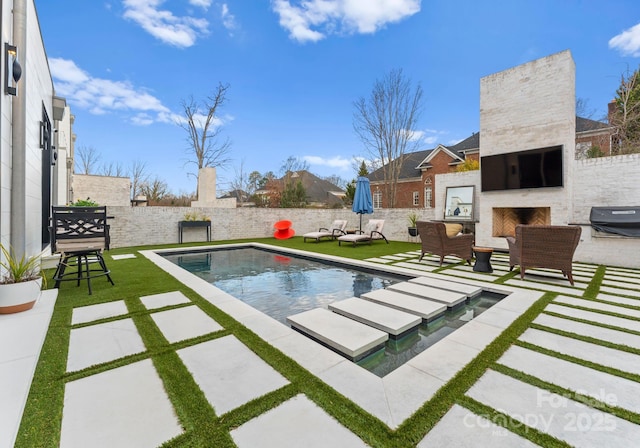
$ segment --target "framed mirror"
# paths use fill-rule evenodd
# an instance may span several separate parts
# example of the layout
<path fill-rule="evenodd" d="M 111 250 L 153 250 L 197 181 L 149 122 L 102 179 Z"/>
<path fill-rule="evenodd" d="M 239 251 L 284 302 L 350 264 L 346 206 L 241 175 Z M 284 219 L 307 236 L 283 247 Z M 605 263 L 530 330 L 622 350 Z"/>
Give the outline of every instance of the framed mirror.
<path fill-rule="evenodd" d="M 460 186 L 458 187 L 447 187 L 444 214 L 444 220 L 449 221 L 469 221 L 473 220 L 474 212 L 474 186 Z"/>

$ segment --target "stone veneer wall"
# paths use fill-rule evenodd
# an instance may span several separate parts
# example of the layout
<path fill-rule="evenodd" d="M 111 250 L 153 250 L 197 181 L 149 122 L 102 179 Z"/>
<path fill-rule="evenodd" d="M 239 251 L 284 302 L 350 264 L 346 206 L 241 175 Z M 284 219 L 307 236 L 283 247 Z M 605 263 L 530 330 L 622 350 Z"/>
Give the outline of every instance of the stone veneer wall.
<path fill-rule="evenodd" d="M 127 177 L 122 177 L 74 174 L 72 178 L 73 202 L 89 198 L 99 204 L 109 206 L 126 206 L 130 205 L 131 180 Z"/>
<path fill-rule="evenodd" d="M 110 222 L 111 248 L 134 246 L 178 243 L 178 222 L 184 219 L 185 212 L 195 212 L 211 218 L 212 224 L 212 240 L 221 240 L 270 237 L 274 234 L 273 223 L 285 219 L 292 221 L 292 227 L 298 236 L 311 231 L 317 231 L 319 227 L 328 227 L 334 219 L 346 219 L 348 223 L 347 228 L 351 229 L 359 227 L 359 216 L 348 209 L 278 209 L 260 208 L 152 207 L 108 206 L 108 214 L 114 218 Z M 379 209 L 371 215 L 362 215 L 363 227 L 369 219 L 385 219 L 385 226 L 383 232 L 388 239 L 403 241 L 418 241 L 408 237 L 408 216 L 411 211 L 417 211 L 420 220 L 442 219 L 434 217 L 434 209 Z M 201 228 L 191 228 L 183 230 L 183 242 L 205 241 L 205 230 Z"/>

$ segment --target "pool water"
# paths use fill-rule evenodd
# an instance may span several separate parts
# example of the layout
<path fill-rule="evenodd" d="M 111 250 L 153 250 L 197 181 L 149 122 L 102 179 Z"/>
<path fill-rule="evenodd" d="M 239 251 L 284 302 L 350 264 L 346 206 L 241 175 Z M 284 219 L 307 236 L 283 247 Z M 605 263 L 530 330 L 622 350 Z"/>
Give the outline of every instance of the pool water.
<path fill-rule="evenodd" d="M 255 248 L 234 248 L 213 250 L 203 252 L 163 255 L 169 260 L 267 315 L 287 325 L 286 317 L 320 307 L 327 308 L 328 304 L 363 294 L 408 279 L 403 277 L 352 269 L 347 266 L 292 256 Z"/>
<path fill-rule="evenodd" d="M 258 248 L 232 248 L 201 251 L 177 252 L 162 255 L 167 259 L 260 311 L 288 326 L 286 317 L 320 307 L 325 308 L 331 303 L 353 297 L 374 290 L 384 288 L 400 281 L 406 281 L 409 277 L 351 268 L 346 265 L 310 258 L 295 256 Z M 434 320 L 422 324 L 416 329 L 396 339 L 390 338 L 385 347 L 357 362 L 362 367 L 378 376 L 383 377 L 480 314 L 505 296 L 485 291 Z"/>

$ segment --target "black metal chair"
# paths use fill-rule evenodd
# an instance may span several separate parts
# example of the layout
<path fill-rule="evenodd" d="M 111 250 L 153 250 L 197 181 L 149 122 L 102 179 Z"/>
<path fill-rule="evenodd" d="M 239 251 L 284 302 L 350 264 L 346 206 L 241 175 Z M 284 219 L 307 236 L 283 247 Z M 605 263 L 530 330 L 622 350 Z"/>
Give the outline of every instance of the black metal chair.
<path fill-rule="evenodd" d="M 63 207 L 53 206 L 52 211 L 52 224 L 51 229 L 52 253 L 60 253 L 60 259 L 53 277 L 57 289 L 62 281 L 76 280 L 79 287 L 81 280 L 87 280 L 89 293 L 91 296 L 91 279 L 100 276 L 106 276 L 109 282 L 114 285 L 102 254 L 104 250 L 109 250 L 109 226 L 107 222 L 106 207 Z M 66 272 L 67 268 L 76 268 L 76 271 Z"/>

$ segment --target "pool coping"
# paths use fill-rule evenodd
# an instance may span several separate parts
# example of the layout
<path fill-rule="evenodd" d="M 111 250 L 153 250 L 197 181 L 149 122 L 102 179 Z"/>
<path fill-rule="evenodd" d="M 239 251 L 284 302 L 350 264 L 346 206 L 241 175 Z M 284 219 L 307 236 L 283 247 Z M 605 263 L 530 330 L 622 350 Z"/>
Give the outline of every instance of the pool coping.
<path fill-rule="evenodd" d="M 427 401 L 460 370 L 470 362 L 488 345 L 542 296 L 545 292 L 522 289 L 509 285 L 497 285 L 476 280 L 448 276 L 402 267 L 383 265 L 372 262 L 273 246 L 261 243 L 238 243 L 232 244 L 149 250 L 139 251 L 142 255 L 255 333 L 265 341 L 296 361 L 303 367 L 394 430 Z M 250 306 L 164 258 L 160 254 L 173 252 L 214 250 L 235 247 L 253 247 L 334 262 L 381 272 L 408 276 L 433 278 L 480 287 L 487 291 L 508 295 L 505 298 L 459 329 L 444 338 L 387 375 L 381 378 L 285 325 Z"/>

